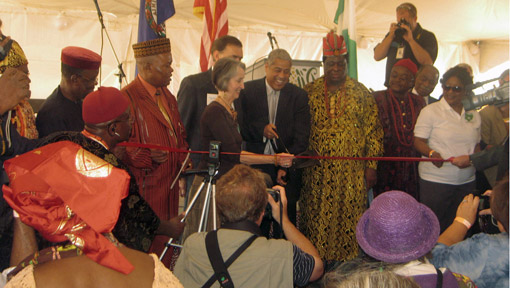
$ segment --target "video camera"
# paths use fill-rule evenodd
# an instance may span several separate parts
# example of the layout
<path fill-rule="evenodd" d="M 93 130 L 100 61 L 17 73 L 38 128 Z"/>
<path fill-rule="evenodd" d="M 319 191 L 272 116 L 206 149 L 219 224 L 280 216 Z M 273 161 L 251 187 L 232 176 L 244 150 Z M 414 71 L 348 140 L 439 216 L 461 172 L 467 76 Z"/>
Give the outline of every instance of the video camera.
<path fill-rule="evenodd" d="M 493 89 L 483 92 L 477 95 L 472 91 L 483 86 L 488 83 L 499 80 L 499 78 L 495 78 L 493 79 L 477 83 L 466 87 L 468 94 L 466 98 L 462 102 L 465 110 L 467 111 L 471 110 L 478 109 L 486 105 L 497 105 L 495 106 L 506 104 L 509 102 L 509 82 L 506 82 L 498 87 L 494 87 Z"/>

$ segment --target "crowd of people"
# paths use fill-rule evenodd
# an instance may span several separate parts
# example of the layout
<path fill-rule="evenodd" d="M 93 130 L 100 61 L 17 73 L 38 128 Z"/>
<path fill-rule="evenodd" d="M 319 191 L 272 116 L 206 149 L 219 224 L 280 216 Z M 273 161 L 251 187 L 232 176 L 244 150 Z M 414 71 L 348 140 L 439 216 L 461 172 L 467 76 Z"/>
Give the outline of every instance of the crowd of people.
<path fill-rule="evenodd" d="M 304 287 L 371 287 L 379 282 L 392 287 L 509 287 L 508 202 L 508 103 L 466 111 L 463 103 L 471 95 L 472 71 L 460 64 L 442 74 L 433 66 L 438 48 L 434 34 L 422 28 L 417 21 L 417 8 L 409 2 L 396 7 L 397 21 L 374 51 L 375 60 L 387 59 L 385 90 L 372 92 L 347 74 L 348 52 L 344 38 L 330 31 L 323 40 L 323 75 L 301 88 L 289 82 L 293 61 L 286 49 L 273 49 L 265 62 L 265 78 L 244 82 L 243 44 L 230 34 L 216 39 L 211 46 L 213 66 L 207 71 L 184 78 L 176 97 L 167 89 L 173 72 L 170 39 L 160 38 L 133 44 L 138 76 L 123 89 L 96 86 L 102 56 L 82 47 L 65 47 L 61 55 L 61 82 L 36 115 L 27 100 L 30 96 L 29 63 L 19 43 L 1 34 L 0 42 L 0 131 L 3 195 L 0 204 L 0 263 L 3 270 L 0 287 L 104 287 Z M 201 174 L 186 178 L 182 172 L 196 168 L 214 176 L 211 204 L 205 192 L 198 194 L 206 176 Z M 475 172 L 493 167 L 490 191 L 477 191 Z M 501 233 L 490 234 L 474 229 L 481 214 Z M 211 141 L 219 141 L 221 155 L 186 153 L 209 150 Z M 179 197 L 194 198 L 186 213 L 179 214 Z M 175 252 L 167 243 L 169 239 L 181 239 L 182 248 Z M 439 100 L 430 96 L 439 81 L 443 92 Z M 481 198 L 489 196 L 490 209 L 479 209 Z M 502 75 L 500 85 L 508 85 L 508 71 Z M 300 155 L 327 156 L 303 160 Z M 164 248 L 171 250 L 158 260 Z M 375 161 L 388 156 L 393 160 Z"/>

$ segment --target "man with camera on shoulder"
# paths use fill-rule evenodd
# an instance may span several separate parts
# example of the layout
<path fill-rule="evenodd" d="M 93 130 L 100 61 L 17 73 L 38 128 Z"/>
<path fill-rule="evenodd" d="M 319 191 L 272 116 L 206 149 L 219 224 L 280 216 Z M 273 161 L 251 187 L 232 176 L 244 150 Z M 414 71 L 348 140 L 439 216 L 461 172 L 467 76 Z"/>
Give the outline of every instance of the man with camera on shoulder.
<path fill-rule="evenodd" d="M 218 180 L 216 188 L 216 204 L 221 222 L 221 228 L 215 231 L 195 233 L 187 238 L 176 264 L 174 272 L 185 287 L 218 287 L 218 283 L 222 287 L 284 287 L 305 286 L 308 282 L 316 280 L 322 275 L 324 269 L 322 261 L 316 249 L 308 239 L 290 222 L 286 211 L 287 199 L 283 187 L 279 186 L 272 187 L 279 191 L 277 201 L 266 190 L 266 186 L 262 172 L 241 164 L 233 168 Z M 289 240 L 277 239 L 268 239 L 261 237 L 259 226 L 264 216 L 264 211 L 269 202 L 275 220 L 282 226 L 285 236 Z"/>
<path fill-rule="evenodd" d="M 385 86 L 388 86 L 389 75 L 394 64 L 401 59 L 410 59 L 419 67 L 425 64 L 433 64 L 436 59 L 438 50 L 438 46 L 436 38 L 433 33 L 422 28 L 417 21 L 417 9 L 412 3 L 402 3 L 396 9 L 396 15 L 397 23 L 391 23 L 389 32 L 385 37 L 382 42 L 377 45 L 374 49 L 374 60 L 379 61 L 387 57 L 386 69 Z"/>

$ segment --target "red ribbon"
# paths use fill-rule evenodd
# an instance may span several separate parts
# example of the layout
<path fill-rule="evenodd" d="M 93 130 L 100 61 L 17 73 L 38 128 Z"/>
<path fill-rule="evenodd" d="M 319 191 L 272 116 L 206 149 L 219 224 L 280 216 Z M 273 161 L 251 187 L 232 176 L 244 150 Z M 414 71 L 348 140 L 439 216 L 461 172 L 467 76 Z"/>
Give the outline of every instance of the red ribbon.
<path fill-rule="evenodd" d="M 447 159 L 435 158 L 407 157 L 357 157 L 335 156 L 299 156 L 297 155 L 293 158 L 306 159 L 316 159 L 339 160 L 356 160 L 379 161 L 388 161 L 415 162 L 451 162 L 453 159 L 453 157 Z M 144 144 L 127 142 L 123 142 L 118 144 L 118 146 L 131 147 L 153 149 L 161 150 L 178 153 L 208 154 L 208 151 L 193 151 L 182 149 L 163 146 L 152 144 Z M 241 153 L 233 152 L 220 152 L 220 154 L 227 155 L 241 155 Z M 249 154 L 252 155 L 256 155 L 270 157 L 274 157 L 274 155 L 258 154 Z"/>

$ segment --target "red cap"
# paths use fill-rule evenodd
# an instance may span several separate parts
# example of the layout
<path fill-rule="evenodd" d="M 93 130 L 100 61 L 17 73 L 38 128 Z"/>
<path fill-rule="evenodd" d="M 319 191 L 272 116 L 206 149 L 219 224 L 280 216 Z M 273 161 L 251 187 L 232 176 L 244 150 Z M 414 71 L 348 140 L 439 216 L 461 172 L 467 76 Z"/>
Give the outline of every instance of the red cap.
<path fill-rule="evenodd" d="M 61 58 L 61 62 L 74 68 L 92 70 L 99 69 L 102 60 L 101 56 L 94 52 L 90 50 L 83 48 L 79 47 L 69 46 L 62 49 Z"/>
<path fill-rule="evenodd" d="M 90 93 L 84 99 L 82 107 L 82 117 L 85 124 L 97 124 L 111 121 L 123 114 L 130 105 L 129 101 L 125 98 L 119 90 L 113 87 L 99 87 L 97 90 Z"/>
<path fill-rule="evenodd" d="M 402 59 L 395 63 L 393 67 L 398 66 L 402 66 L 408 69 L 413 75 L 414 77 L 416 74 L 418 69 L 415 63 L 413 62 L 409 59 Z"/>
<path fill-rule="evenodd" d="M 345 42 L 343 36 L 336 35 L 333 31 L 332 31 L 327 34 L 327 35 L 323 40 L 323 56 L 335 56 L 346 55 L 347 53 L 346 43 Z"/>

